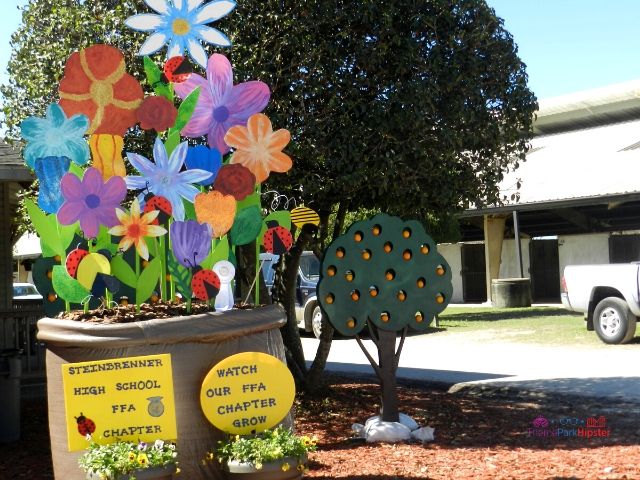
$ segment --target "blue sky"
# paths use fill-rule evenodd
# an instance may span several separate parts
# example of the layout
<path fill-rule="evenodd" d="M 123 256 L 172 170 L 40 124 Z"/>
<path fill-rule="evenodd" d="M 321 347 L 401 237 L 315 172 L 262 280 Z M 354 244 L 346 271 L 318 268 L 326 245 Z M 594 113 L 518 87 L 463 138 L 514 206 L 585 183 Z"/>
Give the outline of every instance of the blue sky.
<path fill-rule="evenodd" d="M 511 32 L 519 48 L 519 55 L 527 66 L 530 87 L 540 99 L 640 78 L 640 0 L 488 0 L 489 4 L 504 21 L 506 29 Z M 25 4 L 27 0 L 1 0 L 3 9 L 0 19 L 0 83 L 6 83 L 5 67 L 10 55 L 9 39 L 11 34 L 20 24 L 20 16 L 16 6 Z"/>

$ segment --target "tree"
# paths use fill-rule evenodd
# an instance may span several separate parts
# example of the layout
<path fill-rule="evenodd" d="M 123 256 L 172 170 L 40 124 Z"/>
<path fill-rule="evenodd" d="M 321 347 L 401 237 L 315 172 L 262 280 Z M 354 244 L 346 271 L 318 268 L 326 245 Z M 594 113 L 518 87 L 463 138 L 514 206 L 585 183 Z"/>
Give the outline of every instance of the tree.
<path fill-rule="evenodd" d="M 354 336 L 371 364 L 381 383 L 382 391 L 381 416 L 383 421 L 398 422 L 399 416 L 396 388 L 396 372 L 404 341 L 409 328 L 425 332 L 436 314 L 444 310 L 452 294 L 451 274 L 447 262 L 437 251 L 435 242 L 426 234 L 422 225 L 416 221 L 403 222 L 400 218 L 381 214 L 371 219 L 354 223 L 345 234 L 335 239 L 326 251 L 321 266 L 318 298 L 332 325 L 343 335 Z M 361 340 L 360 333 L 366 326 L 378 351 L 378 363 L 370 354 Z M 396 351 L 396 335 L 401 332 L 399 345 Z"/>
<path fill-rule="evenodd" d="M 283 262 L 281 301 L 294 313 L 295 272 L 288 274 L 286 268 L 297 269 L 296 256 L 306 247 L 321 253 L 331 239 L 341 234 L 348 215 L 366 209 L 422 219 L 445 233 L 455 213 L 466 207 L 499 202 L 497 186 L 505 172 L 524 160 L 537 101 L 527 86 L 527 76 L 512 37 L 484 0 L 405 0 L 381 1 L 311 0 L 303 2 L 265 0 L 264 2 L 240 2 L 228 30 L 235 43 L 230 53 L 239 77 L 260 78 L 273 87 L 269 113 L 275 124 L 288 126 L 294 136 L 290 151 L 296 163 L 290 175 L 273 181 L 269 186 L 315 209 L 322 217 L 317 236 L 304 237 Z M 312 368 L 308 373 L 297 330 L 291 327 L 285 336 L 285 343 L 307 388 L 314 388 L 328 355 L 331 340 L 330 327 L 323 336 Z M 289 314 L 290 325 L 295 325 L 295 315 Z"/>
<path fill-rule="evenodd" d="M 453 214 L 468 206 L 499 202 L 497 185 L 505 173 L 525 157 L 537 100 L 527 86 L 527 75 L 511 35 L 483 0 L 397 0 L 387 1 L 308 0 L 304 2 L 288 0 L 243 0 L 232 13 L 215 24 L 233 40 L 233 47 L 224 51 L 233 64 L 236 83 L 256 78 L 272 86 L 271 100 L 266 111 L 275 126 L 290 129 L 293 143 L 286 150 L 294 159 L 294 168 L 289 174 L 268 180 L 268 186 L 316 210 L 322 217 L 317 235 L 302 235 L 283 267 L 296 268 L 298 252 L 309 247 L 320 253 L 331 239 L 341 234 L 348 214 L 367 209 L 428 220 L 439 226 L 448 224 Z M 142 2 L 131 0 L 32 0 L 23 13 L 23 23 L 12 39 L 12 56 L 8 66 L 10 84 L 2 87 L 8 137 L 18 139 L 20 120 L 30 115 L 42 115 L 47 104 L 57 99 L 55 88 L 67 56 L 77 49 L 98 42 L 110 43 L 127 52 L 127 64 L 139 80 L 143 78 L 140 59 L 131 58 L 145 38 L 124 27 L 123 20 L 142 9 Z M 310 374 L 306 367 L 297 329 L 289 328 L 284 341 L 307 386 L 314 387 L 328 354 L 331 336 L 328 328 Z M 296 284 L 286 282 L 280 299 L 291 313 Z M 292 282 L 295 277 L 283 271 L 281 277 Z"/>

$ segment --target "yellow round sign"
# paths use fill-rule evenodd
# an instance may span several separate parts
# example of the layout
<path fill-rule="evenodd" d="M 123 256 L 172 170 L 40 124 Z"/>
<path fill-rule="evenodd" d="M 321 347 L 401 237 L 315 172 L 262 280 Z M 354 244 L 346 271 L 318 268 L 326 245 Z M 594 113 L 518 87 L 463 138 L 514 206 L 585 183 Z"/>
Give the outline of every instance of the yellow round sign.
<path fill-rule="evenodd" d="M 285 364 L 275 357 L 261 352 L 244 352 L 227 357 L 212 368 L 203 381 L 200 397 L 201 406 L 206 417 L 217 428 L 225 432 L 235 434 L 246 434 L 271 428 L 283 420 L 292 406 L 295 394 L 295 385 L 293 377 Z"/>

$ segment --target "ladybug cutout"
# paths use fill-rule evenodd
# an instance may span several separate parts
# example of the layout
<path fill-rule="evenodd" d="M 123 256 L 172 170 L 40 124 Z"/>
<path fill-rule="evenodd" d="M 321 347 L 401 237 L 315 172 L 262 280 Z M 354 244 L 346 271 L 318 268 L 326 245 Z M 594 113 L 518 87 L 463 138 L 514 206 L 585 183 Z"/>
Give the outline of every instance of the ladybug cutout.
<path fill-rule="evenodd" d="M 219 277 L 213 270 L 203 269 L 200 266 L 195 268 L 191 283 L 191 288 L 196 298 L 203 301 L 208 301 L 216 297 L 220 290 L 221 283 Z"/>
<path fill-rule="evenodd" d="M 266 251 L 275 255 L 281 255 L 287 252 L 291 247 L 293 243 L 293 238 L 289 230 L 279 225 L 277 221 L 272 220 L 265 223 L 267 223 L 268 228 L 263 237 L 263 241 Z"/>
<path fill-rule="evenodd" d="M 157 209 L 160 212 L 158 216 L 151 222 L 153 225 L 166 224 L 171 216 L 172 214 L 172 208 L 171 204 L 167 198 L 159 195 L 148 195 L 145 199 L 145 205 L 143 209 L 143 213 L 148 213 Z"/>
<path fill-rule="evenodd" d="M 79 417 L 74 417 L 77 423 L 77 429 L 80 435 L 85 436 L 88 434 L 92 434 L 95 432 L 96 426 L 94 422 L 90 419 L 83 415 L 82 411 Z"/>
<path fill-rule="evenodd" d="M 65 262 L 65 266 L 66 270 L 71 277 L 76 278 L 78 267 L 80 263 L 90 252 L 86 250 L 81 248 L 77 248 L 68 253 Z"/>
<path fill-rule="evenodd" d="M 163 82 L 181 83 L 187 80 L 191 75 L 193 71 L 193 67 L 185 56 L 175 56 L 166 61 L 164 66 L 163 73 L 161 78 Z"/>

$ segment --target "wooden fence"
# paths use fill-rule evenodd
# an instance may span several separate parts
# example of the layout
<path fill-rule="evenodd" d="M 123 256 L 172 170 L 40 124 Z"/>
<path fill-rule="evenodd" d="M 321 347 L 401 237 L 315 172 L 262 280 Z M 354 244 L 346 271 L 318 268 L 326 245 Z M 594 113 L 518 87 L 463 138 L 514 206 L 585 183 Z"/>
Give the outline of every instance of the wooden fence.
<path fill-rule="evenodd" d="M 23 359 L 22 365 L 23 375 L 28 376 L 36 376 L 45 372 L 44 355 L 45 350 L 43 344 L 37 341 L 36 335 L 37 331 L 37 321 L 45 316 L 41 301 L 21 301 L 15 300 L 11 310 L 0 311 L 0 353 L 20 353 Z"/>

